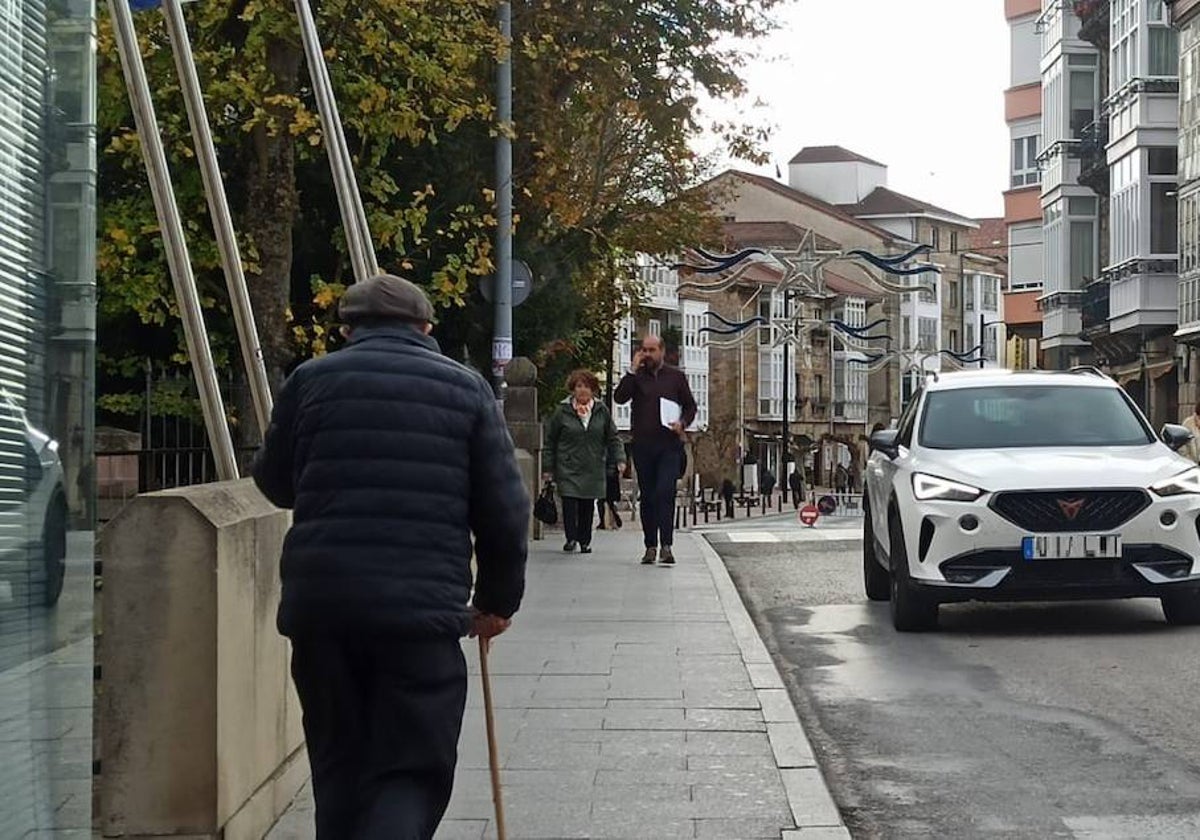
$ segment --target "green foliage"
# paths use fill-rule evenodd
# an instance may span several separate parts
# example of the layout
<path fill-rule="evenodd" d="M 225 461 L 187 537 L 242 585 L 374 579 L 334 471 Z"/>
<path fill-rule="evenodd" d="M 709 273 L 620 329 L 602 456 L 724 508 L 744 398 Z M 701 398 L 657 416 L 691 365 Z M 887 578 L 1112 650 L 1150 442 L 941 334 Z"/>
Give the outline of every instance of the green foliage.
<path fill-rule="evenodd" d="M 449 354 L 488 368 L 491 313 L 474 288 L 493 268 L 493 140 L 500 130 L 515 138 L 516 253 L 533 267 L 538 290 L 515 315 L 517 351 L 542 363 L 548 398 L 572 367 L 604 368 L 617 318 L 638 301 L 626 266 L 635 252 L 670 253 L 706 237 L 712 225 L 703 196 L 691 188 L 711 172 L 691 148 L 702 129 L 696 97 L 740 97 L 747 42 L 769 31 L 768 12 L 782 0 L 652 0 L 518 0 L 514 3 L 515 125 L 496 125 L 492 85 L 496 57 L 508 48 L 498 36 L 493 0 L 368 0 L 325 0 L 314 6 L 381 266 L 423 284 L 441 311 L 437 334 Z M 337 345 L 336 302 L 351 277 L 320 124 L 302 56 L 291 0 L 208 0 L 184 6 L 270 370 L 280 370 Z M 98 229 L 101 410 L 119 418 L 141 411 L 139 382 L 146 361 L 187 365 L 177 311 L 109 23 L 103 16 L 99 28 L 100 215 Z M 167 38 L 158 15 L 146 14 L 136 20 L 218 365 L 235 366 L 238 358 L 224 283 Z M 753 158 L 762 136 L 752 126 L 720 126 L 730 151 Z M 263 184 L 281 188 L 275 216 L 260 212 Z M 163 403 L 151 411 L 181 412 Z"/>

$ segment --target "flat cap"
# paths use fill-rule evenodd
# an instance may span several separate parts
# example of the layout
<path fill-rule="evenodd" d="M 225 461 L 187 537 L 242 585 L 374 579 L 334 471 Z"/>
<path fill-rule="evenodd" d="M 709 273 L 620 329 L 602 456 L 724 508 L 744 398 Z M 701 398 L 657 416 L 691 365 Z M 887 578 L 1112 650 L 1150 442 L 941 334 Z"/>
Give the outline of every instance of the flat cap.
<path fill-rule="evenodd" d="M 396 320 L 423 323 L 434 321 L 434 309 L 425 292 L 412 282 L 393 275 L 382 274 L 350 286 L 342 296 L 339 306 L 339 315 L 344 322 L 351 324 L 368 320 Z"/>

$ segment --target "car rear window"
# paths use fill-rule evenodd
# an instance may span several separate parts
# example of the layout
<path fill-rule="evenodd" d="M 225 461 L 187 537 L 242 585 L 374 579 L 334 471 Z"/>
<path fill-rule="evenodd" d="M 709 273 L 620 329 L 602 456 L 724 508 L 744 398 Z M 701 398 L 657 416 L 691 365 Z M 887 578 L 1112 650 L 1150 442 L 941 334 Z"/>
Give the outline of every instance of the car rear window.
<path fill-rule="evenodd" d="M 920 446 L 936 449 L 974 449 L 1073 446 L 1144 446 L 1156 439 L 1123 392 L 1115 388 L 1034 385 L 1030 386 L 998 386 L 935 391 L 928 394 L 919 435 Z"/>

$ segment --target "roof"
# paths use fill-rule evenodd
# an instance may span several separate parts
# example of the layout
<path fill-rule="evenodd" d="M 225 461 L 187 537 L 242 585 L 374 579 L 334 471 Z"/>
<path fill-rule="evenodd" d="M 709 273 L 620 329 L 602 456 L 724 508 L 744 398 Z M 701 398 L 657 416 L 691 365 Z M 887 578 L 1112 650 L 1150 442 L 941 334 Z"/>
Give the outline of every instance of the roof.
<path fill-rule="evenodd" d="M 931 375 L 926 381 L 927 390 L 948 390 L 998 385 L 1002 386 L 1047 385 L 1081 387 L 1120 387 L 1114 380 L 1098 371 L 1093 372 L 1082 369 L 1078 371 L 1012 371 L 993 369 L 967 370 L 938 374 L 936 378 Z"/>
<path fill-rule="evenodd" d="M 861 298 L 870 301 L 884 300 L 884 295 L 880 292 L 860 283 L 825 269 L 824 276 L 826 288 L 830 291 L 840 296 Z"/>
<path fill-rule="evenodd" d="M 845 211 L 857 217 L 878 217 L 920 215 L 930 215 L 940 217 L 967 227 L 976 228 L 980 226 L 976 221 L 920 200 L 881 186 L 877 188 L 858 204 L 841 206 Z"/>
<path fill-rule="evenodd" d="M 976 220 L 979 226 L 978 230 L 971 232 L 968 237 L 968 247 L 971 251 L 991 256 L 1007 256 L 1007 225 L 1004 218 L 985 218 Z"/>
<path fill-rule="evenodd" d="M 833 145 L 831 146 L 817 146 L 805 147 L 791 160 L 789 164 L 810 164 L 852 162 L 863 163 L 883 168 L 885 165 L 839 146 Z"/>
<path fill-rule="evenodd" d="M 775 221 L 765 222 L 727 222 L 722 224 L 722 235 L 727 246 L 748 247 L 795 247 L 801 244 L 809 233 L 807 229 L 789 222 Z M 832 240 L 813 233 L 815 247 L 824 250 L 840 249 L 840 245 Z"/>
<path fill-rule="evenodd" d="M 855 217 L 842 208 L 795 189 L 769 177 L 734 169 L 730 169 L 713 179 L 713 182 L 726 175 L 730 175 L 751 184 L 768 190 L 778 195 L 822 212 L 833 218 L 871 233 L 888 242 L 907 242 L 905 238 L 885 229 Z"/>

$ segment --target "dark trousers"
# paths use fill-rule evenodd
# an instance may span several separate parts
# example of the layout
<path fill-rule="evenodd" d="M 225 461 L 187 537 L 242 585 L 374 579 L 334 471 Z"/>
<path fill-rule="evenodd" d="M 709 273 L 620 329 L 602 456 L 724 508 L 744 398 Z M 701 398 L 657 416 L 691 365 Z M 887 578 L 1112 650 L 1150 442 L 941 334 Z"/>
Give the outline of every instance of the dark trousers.
<path fill-rule="evenodd" d="M 640 511 L 646 548 L 673 547 L 676 487 L 682 470 L 683 449 L 673 445 L 641 445 L 634 443 L 633 453 L 640 494 Z"/>
<path fill-rule="evenodd" d="M 593 517 L 593 500 L 576 498 L 564 497 L 562 501 L 564 528 L 567 542 L 577 542 L 582 546 L 590 546 L 592 539 Z"/>
<path fill-rule="evenodd" d="M 458 639 L 410 641 L 400 639 L 319 637 L 293 640 L 292 674 L 300 697 L 316 807 L 316 835 L 319 840 L 426 840 L 433 836 L 450 800 L 467 689 L 465 660 Z"/>

